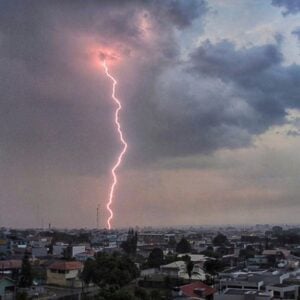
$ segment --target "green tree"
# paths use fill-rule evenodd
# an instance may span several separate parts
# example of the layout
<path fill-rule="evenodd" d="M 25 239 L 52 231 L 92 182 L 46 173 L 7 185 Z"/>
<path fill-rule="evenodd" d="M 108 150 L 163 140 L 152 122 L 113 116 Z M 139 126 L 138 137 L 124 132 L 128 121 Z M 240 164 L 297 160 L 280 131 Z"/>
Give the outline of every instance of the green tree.
<path fill-rule="evenodd" d="M 106 289 L 101 289 L 99 294 L 97 298 L 99 300 L 136 300 L 136 299 L 132 294 L 127 291 L 120 290 Z"/>
<path fill-rule="evenodd" d="M 150 299 L 153 300 L 161 300 L 162 298 L 160 292 L 157 290 L 152 290 L 150 293 Z"/>
<path fill-rule="evenodd" d="M 139 300 L 149 300 L 149 296 L 146 290 L 145 289 L 140 287 L 136 287 L 134 292 L 134 296 Z"/>
<path fill-rule="evenodd" d="M 214 276 L 212 276 L 208 274 L 206 274 L 205 277 L 205 281 L 203 282 L 207 285 L 211 285 L 209 286 L 214 285 L 215 281 L 214 283 Z"/>
<path fill-rule="evenodd" d="M 167 253 L 167 254 L 164 259 L 164 263 L 167 264 L 174 262 L 178 260 L 177 255 L 178 254 Z"/>
<path fill-rule="evenodd" d="M 166 288 L 168 288 L 172 287 L 172 281 L 170 277 L 169 276 L 165 276 L 164 279 L 164 283 Z"/>
<path fill-rule="evenodd" d="M 183 237 L 177 245 L 176 248 L 176 252 L 179 253 L 190 253 L 192 248 L 191 247 L 190 242 L 189 244 L 188 240 Z"/>
<path fill-rule="evenodd" d="M 218 233 L 218 235 L 214 237 L 213 241 L 213 245 L 216 246 L 220 246 L 229 245 L 229 242 L 226 236 L 220 233 Z"/>
<path fill-rule="evenodd" d="M 190 260 L 186 262 L 186 269 L 190 280 L 191 280 L 192 272 L 194 267 L 194 263 Z"/>
<path fill-rule="evenodd" d="M 239 257 L 244 259 L 253 258 L 255 255 L 255 249 L 250 245 L 248 245 L 245 249 L 241 249 L 239 253 Z"/>
<path fill-rule="evenodd" d="M 35 264 L 32 268 L 32 272 L 33 280 L 39 282 L 37 283 L 45 282 L 47 278 L 47 276 L 46 269 L 44 267 L 36 265 Z"/>
<path fill-rule="evenodd" d="M 16 300 L 27 300 L 28 298 L 28 296 L 26 292 L 18 292 L 16 295 Z"/>
<path fill-rule="evenodd" d="M 135 300 L 135 297 L 133 295 L 126 291 L 118 291 L 113 294 L 112 294 L 111 298 L 107 298 L 107 300 Z"/>
<path fill-rule="evenodd" d="M 206 247 L 208 248 L 200 253 L 208 257 L 214 258 L 218 258 L 220 257 L 219 253 L 213 251 L 213 247 Z"/>
<path fill-rule="evenodd" d="M 32 268 L 29 260 L 29 256 L 26 252 L 22 260 L 22 264 L 20 276 L 19 281 L 19 287 L 29 287 L 32 285 L 33 277 L 32 272 Z"/>
<path fill-rule="evenodd" d="M 225 266 L 220 260 L 216 259 L 212 260 L 209 260 L 204 263 L 204 270 L 212 275 L 214 275 L 223 270 Z"/>
<path fill-rule="evenodd" d="M 158 248 L 154 248 L 150 253 L 148 259 L 148 263 L 149 267 L 156 268 L 158 268 L 163 264 L 164 260 L 164 255 L 162 249 Z"/>
<path fill-rule="evenodd" d="M 81 274 L 81 278 L 86 285 L 90 284 L 92 282 L 95 275 L 95 261 L 93 259 L 89 258 L 90 259 L 87 259 L 84 265 L 84 268 Z"/>
<path fill-rule="evenodd" d="M 191 279 L 193 267 L 194 267 L 194 263 L 191 261 L 191 257 L 189 255 L 185 255 L 180 258 L 185 262 L 186 266 L 186 270 L 188 274 L 189 278 L 190 279 Z"/>
<path fill-rule="evenodd" d="M 278 234 L 282 234 L 283 232 L 283 228 L 280 226 L 273 226 L 272 229 L 273 234 L 277 235 Z"/>
<path fill-rule="evenodd" d="M 175 237 L 171 237 L 168 242 L 168 248 L 175 249 L 177 244 Z"/>
<path fill-rule="evenodd" d="M 127 255 L 134 255 L 136 254 L 138 237 L 138 233 L 132 229 L 129 229 L 126 241 L 122 242 L 120 247 L 122 248 Z"/>
<path fill-rule="evenodd" d="M 83 273 L 83 280 L 87 283 L 92 282 L 101 287 L 114 287 L 119 288 L 127 284 L 131 281 L 138 276 L 138 271 L 136 266 L 132 260 L 127 256 L 121 255 L 116 253 L 114 254 L 99 253 L 94 261 L 90 260 L 86 261 Z"/>
<path fill-rule="evenodd" d="M 118 291 L 114 293 L 111 298 L 107 299 L 108 300 L 135 300 L 135 297 L 133 295 L 126 291 Z"/>

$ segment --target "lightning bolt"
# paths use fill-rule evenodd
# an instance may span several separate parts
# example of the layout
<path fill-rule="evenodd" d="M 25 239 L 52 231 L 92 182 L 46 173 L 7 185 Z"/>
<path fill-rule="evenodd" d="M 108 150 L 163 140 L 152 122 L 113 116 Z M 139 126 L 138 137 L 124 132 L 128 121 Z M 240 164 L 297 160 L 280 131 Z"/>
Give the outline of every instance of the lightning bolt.
<path fill-rule="evenodd" d="M 123 146 L 122 150 L 119 154 L 116 162 L 113 167 L 112 166 L 111 172 L 113 179 L 113 181 L 110 188 L 109 197 L 106 207 L 109 213 L 109 216 L 107 220 L 107 224 L 109 231 L 111 228 L 111 219 L 112 221 L 114 215 L 112 209 L 111 210 L 111 205 L 113 201 L 115 189 L 118 182 L 117 173 L 116 175 L 117 170 L 122 162 L 123 157 L 125 154 L 128 146 L 124 138 L 121 126 L 119 119 L 119 115 L 122 108 L 121 102 L 120 101 L 116 96 L 116 91 L 117 81 L 109 72 L 105 59 L 102 62 L 102 63 L 105 73 L 107 76 L 112 82 L 112 94 L 111 96 L 117 107 L 115 111 L 115 116 L 114 121 L 119 135 L 120 141 L 121 142 Z"/>

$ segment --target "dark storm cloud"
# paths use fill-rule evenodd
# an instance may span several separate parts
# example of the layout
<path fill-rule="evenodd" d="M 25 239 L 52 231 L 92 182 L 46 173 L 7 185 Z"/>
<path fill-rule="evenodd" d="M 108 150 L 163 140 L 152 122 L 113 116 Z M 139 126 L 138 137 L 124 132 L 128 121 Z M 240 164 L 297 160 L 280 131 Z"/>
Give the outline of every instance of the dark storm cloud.
<path fill-rule="evenodd" d="M 217 88 L 216 92 L 210 90 L 206 91 L 201 91 L 201 87 L 196 86 L 200 83 L 195 81 L 196 88 L 186 82 L 183 77 L 183 74 L 179 73 L 178 76 L 182 76 L 181 80 L 171 81 L 168 86 L 158 86 L 159 93 L 153 95 L 154 98 L 145 105 L 138 106 L 139 112 L 131 117 L 137 120 L 134 124 L 138 124 L 140 130 L 136 131 L 132 128 L 137 139 L 136 144 L 136 149 L 142 156 L 147 161 L 162 157 L 183 156 L 199 153 L 208 153 L 217 149 L 226 147 L 231 148 L 239 147 L 248 144 L 250 137 L 246 130 L 235 125 L 236 120 L 230 116 L 230 112 L 226 110 L 226 105 L 231 102 L 227 97 L 221 94 L 221 90 Z M 136 111 L 136 107 L 131 107 L 132 111 Z M 164 103 L 162 108 L 161 102 Z"/>
<path fill-rule="evenodd" d="M 287 131 L 287 133 L 288 136 L 296 137 L 300 136 L 300 132 L 297 130 L 291 130 Z"/>
<path fill-rule="evenodd" d="M 213 44 L 209 41 L 205 41 L 191 53 L 187 66 L 173 67 L 169 73 L 159 77 L 153 97 L 143 98 L 144 94 L 139 90 L 140 95 L 136 95 L 137 102 L 130 108 L 133 112 L 138 106 L 138 112 L 132 117 L 139 126 L 139 131 L 131 130 L 137 139 L 136 144 L 139 153 L 144 153 L 143 159 L 152 160 L 159 157 L 182 156 L 211 152 L 221 148 L 236 148 L 247 146 L 251 143 L 253 136 L 264 132 L 273 125 L 279 125 L 285 122 L 286 109 L 299 107 L 300 88 L 298 83 L 300 79 L 300 66 L 296 65 L 284 66 L 279 44 L 270 44 L 237 49 L 233 42 L 225 41 Z M 145 120 L 144 116 L 152 116 Z"/>
<path fill-rule="evenodd" d="M 180 42 L 175 39 L 174 30 L 186 30 L 196 18 L 203 18 L 207 10 L 206 1 L 146 1 L 36 1 L 29 2 L 19 1 L 2 1 L 0 9 L 0 45 L 1 119 L 0 124 L 2 169 L 42 170 L 46 171 L 50 169 L 79 174 L 99 174 L 107 170 L 120 146 L 112 122 L 113 108 L 109 100 L 110 86 L 101 72 L 92 74 L 86 66 L 90 59 L 84 51 L 91 41 L 104 47 L 113 48 L 123 56 L 124 67 L 119 73 L 119 92 L 125 104 L 122 118 L 130 148 L 126 161 L 132 166 L 144 162 L 152 162 L 160 158 L 212 152 L 221 148 L 236 148 L 249 145 L 253 135 L 261 133 L 271 126 L 283 122 L 286 108 L 298 107 L 299 99 L 299 66 L 282 66 L 282 57 L 278 45 L 268 45 L 237 50 L 234 44 L 228 41 L 212 44 L 208 40 L 191 53 L 188 65 L 180 61 Z"/>
<path fill-rule="evenodd" d="M 206 13 L 208 9 L 205 1 L 178 1 L 174 0 L 160 1 L 159 0 L 153 2 L 154 9 L 158 10 L 158 17 L 165 19 L 174 24 L 180 29 L 190 26 L 195 19 L 198 18 Z"/>
<path fill-rule="evenodd" d="M 266 197 L 266 190 L 281 187 L 275 180 L 273 185 L 262 186 L 261 194 L 255 194 L 255 189 L 265 180 L 272 180 L 275 173 L 283 181 L 293 175 L 295 196 L 299 171 L 297 167 L 297 150 L 282 157 L 268 149 L 275 147 L 277 143 L 260 136 L 257 148 L 238 151 L 215 151 L 221 149 L 234 149 L 251 145 L 252 138 L 267 130 L 270 126 L 286 122 L 293 131 L 292 137 L 299 128 L 295 121 L 285 120 L 286 108 L 299 108 L 299 65 L 287 65 L 279 51 L 289 42 L 278 35 L 276 44 L 237 48 L 233 42 L 226 41 L 215 43 L 207 41 L 199 45 L 203 31 L 214 40 L 224 32 L 226 36 L 237 36 L 232 30 L 231 20 L 234 15 L 239 16 L 241 9 L 248 9 L 246 4 L 239 4 L 236 11 L 232 5 L 218 5 L 202 0 L 37 0 L 2 0 L 0 5 L 0 198 L 3 203 L 0 213 L 0 221 L 9 225 L 32 226 L 37 205 L 42 210 L 44 219 L 57 226 L 74 225 L 93 226 L 95 208 L 99 203 L 105 215 L 105 203 L 110 181 L 109 170 L 121 147 L 113 121 L 114 108 L 111 98 L 111 84 L 99 64 L 100 53 L 110 58 L 109 65 L 118 82 L 117 94 L 123 103 L 121 119 L 129 146 L 125 162 L 120 170 L 120 182 L 114 208 L 120 224 L 149 223 L 160 218 L 168 223 L 174 217 L 175 223 L 190 221 L 190 208 L 206 206 L 204 198 L 208 199 L 207 211 L 216 210 L 217 214 L 206 218 L 223 218 L 218 211 L 229 210 L 241 200 L 245 201 L 245 216 L 249 205 L 261 208 Z M 249 21 L 241 23 L 242 28 L 258 35 L 258 42 L 266 38 L 265 19 L 259 14 Z M 270 26 L 289 20 L 275 13 Z M 249 183 L 249 178 L 255 179 L 254 185 L 250 180 L 250 191 L 241 189 L 236 195 L 237 186 Z M 208 3 L 220 11 L 219 18 L 213 13 L 209 15 Z M 182 198 L 187 200 L 186 211 L 182 214 Z M 260 148 L 260 140 L 269 144 L 263 152 Z M 284 2 L 274 0 L 274 4 L 284 6 Z M 172 200 L 171 219 L 167 215 Z M 131 214 L 136 211 L 136 205 L 139 209 L 139 216 Z M 218 32 L 219 21 L 225 26 Z M 284 137 L 292 143 L 295 139 Z M 216 207 L 214 198 L 219 199 Z M 283 191 L 290 188 L 283 185 Z"/>
<path fill-rule="evenodd" d="M 272 5 L 279 7 L 281 7 L 285 8 L 285 11 L 282 13 L 285 15 L 291 14 L 295 14 L 300 12 L 300 1 L 298 0 L 272 0 Z"/>
<path fill-rule="evenodd" d="M 72 173 L 97 174 L 105 171 L 115 155 L 110 149 L 116 149 L 120 146 L 114 132 L 112 121 L 113 108 L 109 100 L 109 85 L 104 77 L 87 74 L 84 64 L 89 62 L 83 50 L 90 39 L 104 47 L 112 47 L 129 59 L 135 56 L 141 63 L 136 68 L 141 81 L 147 85 L 147 89 L 140 89 L 134 86 L 135 94 L 147 100 L 155 85 L 156 78 L 163 68 L 177 59 L 179 49 L 173 35 L 174 28 L 181 29 L 187 28 L 195 18 L 203 16 L 206 12 L 205 1 L 146 1 L 0 1 L 0 70 L 1 92 L 0 103 L 1 119 L 0 123 L 1 151 L 1 162 L 2 170 L 27 171 L 46 171 L 50 169 L 65 171 Z M 141 25 L 141 18 L 151 23 L 151 30 L 156 36 L 155 42 L 145 43 L 145 33 Z M 129 121 L 136 110 L 130 111 L 134 103 L 129 103 L 126 117 Z M 134 131 L 127 136 L 139 136 Z M 146 103 L 144 109 L 152 105 Z"/>
<path fill-rule="evenodd" d="M 253 112 L 254 117 L 251 122 L 241 119 L 239 115 L 236 116 L 240 126 L 246 130 L 251 134 L 261 133 L 271 126 L 283 122 L 287 108 L 299 108 L 299 100 L 300 88 L 298 84 L 300 77 L 300 66 L 296 65 L 284 66 L 282 64 L 283 59 L 278 45 L 273 45 L 255 46 L 248 48 L 237 49 L 233 43 L 228 41 L 224 41 L 214 44 L 206 40 L 197 50 L 192 53 L 190 61 L 190 68 L 191 72 L 200 78 L 214 78 L 228 84 L 232 84 L 236 90 L 236 94 L 240 96 Z"/>
<path fill-rule="evenodd" d="M 282 56 L 277 46 L 275 45 L 267 45 L 240 50 L 236 50 L 235 45 L 231 42 L 225 40 L 217 44 L 213 44 L 209 41 L 205 41 L 191 56 L 192 69 L 195 71 L 201 71 L 201 74 L 209 76 L 220 77 L 224 80 L 238 80 L 246 86 L 254 76 L 261 73 L 274 65 L 278 65 L 282 60 Z"/>
<path fill-rule="evenodd" d="M 292 31 L 292 34 L 296 35 L 299 40 L 300 40 L 300 27 L 296 28 L 296 29 Z"/>

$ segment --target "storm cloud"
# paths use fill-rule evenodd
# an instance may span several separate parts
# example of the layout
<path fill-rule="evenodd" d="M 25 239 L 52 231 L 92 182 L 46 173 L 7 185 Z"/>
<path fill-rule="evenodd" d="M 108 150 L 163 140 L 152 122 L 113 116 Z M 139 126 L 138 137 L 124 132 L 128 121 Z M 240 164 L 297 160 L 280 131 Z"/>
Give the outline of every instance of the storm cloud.
<path fill-rule="evenodd" d="M 119 146 L 113 131 L 112 122 L 113 107 L 109 101 L 109 84 L 99 68 L 99 75 L 89 71 L 89 46 L 94 45 L 112 48 L 126 59 L 134 63 L 133 74 L 138 73 L 137 79 L 131 76 L 129 82 L 136 81 L 138 86 L 129 87 L 135 90 L 133 94 L 129 93 L 128 97 L 141 94 L 147 100 L 155 85 L 156 77 L 163 67 L 176 60 L 179 50 L 173 34 L 174 28 L 183 29 L 190 25 L 195 18 L 203 16 L 206 12 L 205 1 L 192 1 L 188 4 L 184 1 L 120 1 L 33 1 L 29 2 L 19 1 L 2 1 L 0 21 L 1 43 L 0 51 L 1 59 L 1 120 L 2 160 L 4 165 L 18 164 L 25 169 L 32 165 L 38 168 L 53 168 L 64 169 L 68 172 L 97 173 L 107 170 L 108 163 L 114 158 L 110 150 Z M 130 114 L 137 114 L 136 110 L 131 111 L 129 103 L 127 119 L 131 119 Z"/>
<path fill-rule="evenodd" d="M 292 34 L 296 35 L 300 42 L 300 27 L 297 27 L 296 29 L 292 31 Z"/>
<path fill-rule="evenodd" d="M 281 0 L 272 0 L 272 5 L 279 7 L 281 7 L 285 8 L 285 12 L 284 10 L 283 15 L 294 14 L 296 14 L 300 12 L 300 2 L 297 0 L 287 0 L 289 1 Z"/>
<path fill-rule="evenodd" d="M 32 215 L 32 203 L 43 203 L 51 212 L 51 218 L 59 224 L 65 224 L 64 211 L 72 220 L 69 206 L 80 207 L 83 219 L 89 221 L 92 208 L 106 196 L 110 167 L 121 147 L 113 122 L 114 106 L 111 100 L 111 83 L 105 75 L 99 62 L 101 53 L 107 55 L 111 72 L 118 80 L 117 94 L 123 105 L 121 120 L 129 146 L 122 172 L 130 175 L 120 187 L 124 189 L 118 209 L 132 210 L 131 197 L 139 205 L 142 212 L 146 200 L 139 199 L 139 192 L 148 202 L 146 206 L 151 212 L 151 201 L 157 196 L 156 211 L 159 215 L 161 200 L 157 195 L 166 200 L 165 212 L 170 204 L 167 194 L 175 198 L 177 193 L 184 197 L 169 179 L 173 178 L 187 185 L 185 177 L 195 182 L 191 194 L 192 210 L 197 203 L 199 181 L 196 176 L 202 177 L 201 187 L 205 190 L 205 175 L 210 166 L 217 166 L 214 157 L 223 151 L 239 151 L 252 148 L 257 137 L 266 134 L 275 126 L 290 125 L 284 136 L 296 142 L 298 129 L 286 120 L 290 110 L 300 108 L 300 65 L 286 63 L 282 45 L 286 42 L 285 37 L 269 37 L 269 24 L 241 23 L 242 28 L 247 27 L 250 38 L 257 34 L 266 35 L 257 43 L 253 42 L 243 46 L 234 39 L 220 39 L 213 35 L 233 17 L 228 10 L 234 11 L 236 4 L 229 1 L 224 7 L 223 2 L 199 0 L 146 0 L 142 1 L 104 0 L 29 1 L 7 0 L 0 2 L 0 157 L 1 197 L 5 204 L 5 215 L 11 216 L 16 209 L 21 220 L 22 208 L 26 203 L 28 216 Z M 272 5 L 285 8 L 284 15 L 300 12 L 299 1 L 272 0 Z M 208 175 L 213 190 L 216 182 L 221 185 L 218 204 L 223 201 L 222 179 L 225 175 L 212 172 Z M 241 190 L 233 199 L 238 199 L 244 190 L 254 197 L 263 198 L 266 194 L 263 188 L 258 193 L 253 186 Z M 273 7 L 276 19 L 288 20 Z M 234 26 L 228 26 L 228 36 L 234 37 Z M 238 16 L 245 8 L 242 3 L 234 13 Z M 222 24 L 212 24 L 218 18 L 225 18 Z M 228 183 L 224 190 L 229 190 L 234 184 Z M 147 175 L 149 170 L 155 171 L 155 176 Z M 183 198 L 176 198 L 178 207 Z M 162 186 L 167 182 L 166 195 Z M 211 25 L 211 32 L 207 32 L 207 24 Z M 289 33 L 298 25 L 292 24 Z M 272 202 L 273 193 L 267 194 Z M 132 176 L 141 177 L 134 182 Z M 278 191 L 276 201 L 282 196 Z M 296 28 L 293 34 L 300 36 Z M 57 213 L 57 207 L 63 208 Z M 219 164 L 225 163 L 221 158 Z"/>
<path fill-rule="evenodd" d="M 214 44 L 207 40 L 197 48 L 191 50 L 189 61 L 183 61 L 180 56 L 181 46 L 175 35 L 175 30 L 184 30 L 192 25 L 194 19 L 204 18 L 208 11 L 205 1 L 169 1 L 86 1 L 46 1 L 32 2 L 30 6 L 22 1 L 3 1 L 1 12 L 1 78 L 2 86 L 1 109 L 2 113 L 1 126 L 2 153 L 4 164 L 13 164 L 21 167 L 52 168 L 71 173 L 100 174 L 106 171 L 114 156 L 111 150 L 121 147 L 113 132 L 112 121 L 113 107 L 109 101 L 109 85 L 103 74 L 89 71 L 89 44 L 110 48 L 123 57 L 124 64 L 119 70 L 120 94 L 126 104 L 122 118 L 131 149 L 127 162 L 131 166 L 152 162 L 165 157 L 193 155 L 199 153 L 209 153 L 221 148 L 236 148 L 250 145 L 253 135 L 262 133 L 271 126 L 283 122 L 288 108 L 298 107 L 300 66 L 283 66 L 279 43 L 237 49 L 233 42 L 224 40 Z"/>
<path fill-rule="evenodd" d="M 189 60 L 182 65 L 161 76 L 158 85 L 157 92 L 148 104 L 148 111 L 134 116 L 137 118 L 144 115 L 151 114 L 151 122 L 141 120 L 137 122 L 144 126 L 140 138 L 144 143 L 149 139 L 149 144 L 144 145 L 145 149 L 151 149 L 149 154 L 152 159 L 156 156 L 183 156 L 204 153 L 210 153 L 216 150 L 224 148 L 232 149 L 246 146 L 251 144 L 253 137 L 264 132 L 272 126 L 283 124 L 289 108 L 299 108 L 299 98 L 300 88 L 298 84 L 300 77 L 300 67 L 296 65 L 284 66 L 279 44 L 270 44 L 238 49 L 234 43 L 226 40 L 214 44 L 207 40 L 191 53 Z"/>
<path fill-rule="evenodd" d="M 298 84 L 300 77 L 300 66 L 294 65 L 284 66 L 279 44 L 270 44 L 238 49 L 233 42 L 225 41 L 213 44 L 209 41 L 205 41 L 202 45 L 191 54 L 190 63 L 190 71 L 200 78 L 213 78 L 227 84 L 232 85 L 235 90 L 236 96 L 240 97 L 245 105 L 252 114 L 248 113 L 244 116 L 238 113 L 228 122 L 234 125 L 245 129 L 251 134 L 258 134 L 263 132 L 271 126 L 281 124 L 285 118 L 287 109 L 292 108 L 299 108 L 299 96 L 300 88 Z"/>

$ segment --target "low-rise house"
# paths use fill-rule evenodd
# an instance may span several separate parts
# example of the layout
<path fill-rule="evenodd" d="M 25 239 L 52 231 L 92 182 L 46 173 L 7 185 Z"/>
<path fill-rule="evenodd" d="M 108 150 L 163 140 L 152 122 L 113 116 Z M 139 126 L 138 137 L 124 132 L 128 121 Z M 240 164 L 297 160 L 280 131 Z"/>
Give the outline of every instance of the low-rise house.
<path fill-rule="evenodd" d="M 232 266 L 236 266 L 238 263 L 239 257 L 234 254 L 230 254 L 226 255 L 223 255 L 221 259 L 222 263 L 226 265 Z"/>
<path fill-rule="evenodd" d="M 0 242 L 0 254 L 2 254 L 6 255 L 9 251 L 9 244 L 8 240 L 4 239 L 4 238 L 2 239 L 1 237 Z"/>
<path fill-rule="evenodd" d="M 299 294 L 299 287 L 300 286 L 291 284 L 285 283 L 280 283 L 282 284 L 277 284 L 265 287 L 267 291 L 272 291 L 273 293 L 273 298 L 271 299 L 293 299 L 295 300 L 300 298 L 298 298 Z"/>
<path fill-rule="evenodd" d="M 299 268 L 299 260 L 297 259 L 289 258 L 287 261 L 287 268 L 292 269 L 290 270 L 295 270 Z"/>
<path fill-rule="evenodd" d="M 141 277 L 150 276 L 154 274 L 157 274 L 159 271 L 159 269 L 153 268 L 147 268 L 149 269 L 145 269 L 140 271 L 140 275 Z"/>
<path fill-rule="evenodd" d="M 31 252 L 31 254 L 33 258 L 37 258 L 46 257 L 48 254 L 48 249 L 45 247 L 32 247 Z"/>
<path fill-rule="evenodd" d="M 138 238 L 138 242 L 143 244 L 152 245 L 152 246 L 157 245 L 166 244 L 165 235 L 162 233 L 139 233 Z"/>
<path fill-rule="evenodd" d="M 179 273 L 185 272 L 186 268 L 186 263 L 183 261 L 176 261 L 166 265 L 162 265 L 160 268 L 161 273 L 166 276 L 173 277 L 179 277 Z"/>
<path fill-rule="evenodd" d="M 0 299 L 7 300 L 11 300 L 15 299 L 15 291 L 16 287 L 15 283 L 12 279 L 5 277 L 0 278 Z"/>
<path fill-rule="evenodd" d="M 2 260 L 4 261 L 0 261 L 0 276 L 3 276 L 8 277 L 12 279 L 17 279 L 21 269 L 22 265 L 22 261 L 20 260 Z"/>
<path fill-rule="evenodd" d="M 206 279 L 206 275 L 204 271 L 201 267 L 200 265 L 196 264 L 195 264 L 193 268 L 192 273 L 190 279 L 193 280 L 199 280 L 204 281 Z M 183 278 L 188 279 L 189 277 L 188 273 L 186 271 L 185 274 L 183 277 Z"/>
<path fill-rule="evenodd" d="M 82 287 L 82 282 L 80 279 L 80 273 L 81 273 L 83 269 L 83 265 L 81 262 L 75 261 L 57 261 L 49 266 L 47 269 L 47 284 L 51 285 L 55 285 L 67 287 Z"/>
<path fill-rule="evenodd" d="M 220 280 L 220 287 L 222 290 L 225 289 L 235 289 L 233 288 L 242 289 L 248 289 L 260 291 L 264 283 L 264 282 L 261 278 L 261 277 L 251 274 L 251 275 L 246 274 L 244 275 L 240 275 L 234 278 L 225 278 Z"/>
<path fill-rule="evenodd" d="M 89 259 L 95 259 L 94 254 L 89 252 L 83 252 L 85 253 L 80 253 L 75 255 L 75 259 L 78 261 L 84 262 Z"/>
<path fill-rule="evenodd" d="M 73 258 L 78 254 L 86 252 L 86 245 L 82 244 L 83 245 L 69 245 L 66 249 L 65 247 L 64 253 L 64 257 L 68 259 L 69 258 Z"/>
<path fill-rule="evenodd" d="M 267 256 L 271 256 L 283 258 L 288 258 L 290 256 L 291 252 L 291 251 L 286 249 L 282 249 L 278 248 L 279 249 L 265 250 L 263 251 L 262 255 Z"/>
<path fill-rule="evenodd" d="M 178 254 L 178 258 L 181 258 L 185 256 L 189 256 L 191 261 L 195 264 L 199 264 L 199 265 L 203 266 L 206 261 L 210 259 L 206 256 L 202 254 L 192 254 L 189 253 L 185 254 Z"/>
<path fill-rule="evenodd" d="M 117 245 L 119 248 L 121 244 L 127 240 L 127 238 L 128 234 L 124 233 L 119 235 L 118 236 L 116 240 Z"/>
<path fill-rule="evenodd" d="M 8 237 L 9 244 L 9 248 L 12 253 L 17 254 L 24 254 L 26 251 L 27 245 L 27 241 L 23 238 L 15 236 L 12 236 Z"/>
<path fill-rule="evenodd" d="M 60 242 L 57 243 L 52 246 L 52 255 L 55 256 L 62 257 L 66 248 L 68 247 L 68 244 Z"/>
<path fill-rule="evenodd" d="M 211 243 L 207 243 L 206 241 L 202 240 L 200 241 L 198 241 L 193 244 L 193 248 L 199 253 L 204 251 L 207 250 L 207 247 L 211 246 Z"/>
<path fill-rule="evenodd" d="M 120 247 L 119 249 L 116 245 L 114 246 L 107 246 L 102 248 L 102 252 L 110 254 L 112 254 L 112 253 L 120 251 Z"/>
<path fill-rule="evenodd" d="M 50 245 L 52 240 L 52 238 L 50 237 L 35 237 L 30 240 L 30 246 L 39 248 L 42 247 L 46 247 Z"/>
<path fill-rule="evenodd" d="M 260 291 L 268 285 L 278 284 L 283 283 L 283 281 L 290 277 L 290 273 L 284 273 L 277 271 L 267 272 L 269 271 L 260 271 L 262 272 L 251 273 L 247 273 L 239 272 L 229 274 L 224 278 L 223 273 L 220 281 L 220 289 L 236 288 L 243 289 L 248 289 Z"/>
<path fill-rule="evenodd" d="M 285 249 L 276 249 L 272 250 L 264 250 L 262 254 L 263 255 L 268 259 L 268 262 L 270 266 L 274 266 L 278 264 L 282 259 L 287 259 L 290 255 L 290 251 Z"/>
<path fill-rule="evenodd" d="M 198 281 L 199 282 L 195 282 L 185 285 L 181 286 L 176 294 L 176 290 L 175 293 L 173 291 L 173 300 L 182 299 L 183 296 L 187 299 L 201 299 L 210 300 L 214 299 L 214 295 L 216 291 L 215 289 L 207 285 L 202 282 Z"/>
<path fill-rule="evenodd" d="M 186 262 L 182 261 L 175 261 L 175 262 L 165 265 L 161 266 L 160 269 L 161 274 L 173 278 L 189 279 L 194 280 L 205 280 L 206 278 L 205 273 L 201 267 L 200 265 L 196 264 L 194 266 L 190 278 L 186 267 Z"/>
<path fill-rule="evenodd" d="M 244 289 L 226 289 L 223 293 L 214 295 L 214 300 L 269 300 L 273 299 L 272 297 L 272 293 L 268 292 L 263 292 L 250 290 Z"/>
<path fill-rule="evenodd" d="M 262 266 L 267 266 L 268 264 L 268 260 L 266 256 L 262 255 L 256 255 L 252 258 L 248 258 L 247 261 L 247 265 L 248 267 L 255 266 L 261 267 Z"/>
<path fill-rule="evenodd" d="M 264 287 L 268 286 L 266 285 L 278 284 L 283 283 L 283 281 L 289 278 L 290 274 L 276 270 L 274 271 L 262 272 L 258 274 L 254 274 L 256 277 L 261 279 L 264 283 Z"/>

